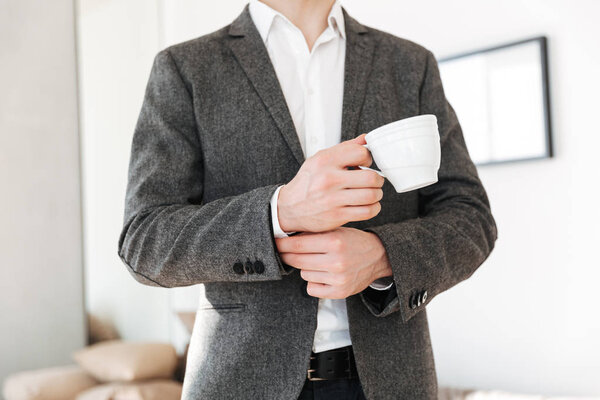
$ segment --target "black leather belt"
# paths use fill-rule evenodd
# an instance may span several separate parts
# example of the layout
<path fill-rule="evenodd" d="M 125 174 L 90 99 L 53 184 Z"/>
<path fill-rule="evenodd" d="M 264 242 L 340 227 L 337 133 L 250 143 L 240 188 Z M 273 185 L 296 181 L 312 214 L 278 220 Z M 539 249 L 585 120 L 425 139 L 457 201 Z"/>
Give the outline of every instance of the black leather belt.
<path fill-rule="evenodd" d="M 338 379 L 351 379 L 358 378 L 358 373 L 356 367 L 352 346 L 339 348 L 317 353 L 311 352 L 309 368 L 307 372 L 307 379 L 311 381 Z"/>

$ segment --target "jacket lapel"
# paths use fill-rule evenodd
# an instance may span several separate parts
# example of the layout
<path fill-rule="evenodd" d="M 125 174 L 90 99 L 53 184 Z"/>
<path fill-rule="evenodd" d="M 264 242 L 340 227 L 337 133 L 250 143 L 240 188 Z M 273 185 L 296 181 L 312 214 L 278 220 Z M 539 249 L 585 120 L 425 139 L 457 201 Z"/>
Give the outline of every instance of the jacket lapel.
<path fill-rule="evenodd" d="M 302 165 L 305 159 L 298 136 L 280 85 L 266 48 L 251 18 L 247 4 L 240 16 L 230 25 L 229 33 L 232 38 L 228 43 L 236 58 L 266 107 L 272 116 L 278 128 L 286 141 L 298 163 Z"/>
<path fill-rule="evenodd" d="M 357 132 L 358 122 L 365 96 L 368 77 L 371 70 L 375 45 L 368 33 L 368 29 L 357 21 L 348 15 L 345 9 L 343 10 L 347 41 L 346 46 L 343 103 L 342 118 L 342 124 L 341 141 L 349 140 L 364 132 Z"/>
<path fill-rule="evenodd" d="M 251 18 L 247 4 L 239 17 L 230 24 L 229 33 L 231 39 L 228 43 L 234 55 L 274 120 L 278 128 L 286 141 L 299 165 L 303 163 L 305 159 L 298 136 L 280 85 L 266 48 Z M 367 79 L 371 68 L 374 50 L 374 45 L 368 34 L 368 29 L 349 16 L 343 8 L 346 33 L 346 48 L 341 137 L 342 142 L 358 136 L 357 127 L 360 112 L 364 101 Z"/>

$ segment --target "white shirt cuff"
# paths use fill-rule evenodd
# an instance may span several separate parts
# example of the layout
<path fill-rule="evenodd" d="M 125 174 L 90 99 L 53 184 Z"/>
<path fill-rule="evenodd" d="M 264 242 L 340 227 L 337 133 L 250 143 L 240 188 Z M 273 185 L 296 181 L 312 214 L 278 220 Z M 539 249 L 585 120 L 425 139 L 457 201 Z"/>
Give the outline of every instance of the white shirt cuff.
<path fill-rule="evenodd" d="M 295 232 L 284 232 L 281 228 L 279 224 L 278 216 L 277 211 L 277 205 L 279 192 L 283 185 L 280 185 L 276 190 L 272 196 L 270 201 L 271 209 L 271 214 L 273 230 L 275 238 L 282 238 L 286 237 Z M 368 286 L 376 290 L 385 290 L 389 289 L 393 285 L 393 281 L 389 284 L 384 284 L 376 281 L 375 281 Z"/>
<path fill-rule="evenodd" d="M 296 233 L 294 232 L 284 232 L 281 228 L 279 224 L 278 216 L 277 211 L 277 207 L 279 192 L 284 185 L 280 185 L 276 190 L 272 196 L 270 201 L 271 209 L 271 216 L 274 235 L 275 238 L 283 238 L 288 237 L 289 234 Z"/>
<path fill-rule="evenodd" d="M 382 278 L 376 280 L 369 285 L 372 288 L 376 290 L 385 290 L 390 289 L 394 282 L 393 283 L 393 279 L 391 283 L 387 284 L 379 282 L 378 281 L 384 280 L 388 278 Z M 391 279 L 392 279 L 392 277 L 388 277 Z"/>

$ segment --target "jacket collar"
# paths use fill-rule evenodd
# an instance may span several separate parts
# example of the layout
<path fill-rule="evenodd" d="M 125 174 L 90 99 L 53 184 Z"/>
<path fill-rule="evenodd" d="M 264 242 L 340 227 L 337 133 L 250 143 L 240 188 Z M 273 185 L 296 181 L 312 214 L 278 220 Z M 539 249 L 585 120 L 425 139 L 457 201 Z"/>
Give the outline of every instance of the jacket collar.
<path fill-rule="evenodd" d="M 286 21 L 288 24 L 293 25 L 291 21 L 281 13 L 259 0 L 250 0 L 249 5 L 249 9 L 252 19 L 264 42 L 266 43 L 273 24 L 276 18 Z M 345 39 L 346 35 L 344 25 L 344 17 L 341 5 L 340 0 L 336 0 L 332 6 L 327 18 L 327 23 L 329 28 L 338 35 Z"/>
<path fill-rule="evenodd" d="M 264 43 L 260 34 L 250 15 L 248 3 L 240 15 L 233 21 L 228 30 L 230 38 L 227 42 L 237 60 L 267 109 L 300 166 L 305 159 L 297 133 L 283 93 Z M 342 119 L 342 141 L 349 140 L 363 132 L 357 132 L 358 121 L 365 95 L 367 79 L 370 73 L 375 45 L 374 40 L 368 35 L 369 29 L 348 15 L 346 10 L 342 7 L 346 37 L 346 49 Z"/>
<path fill-rule="evenodd" d="M 253 22 L 249 12 L 249 4 L 247 4 L 240 15 L 230 24 L 228 32 L 231 36 L 246 36 L 253 30 L 257 30 L 257 29 Z M 342 7 L 341 8 L 343 14 L 344 26 L 346 34 L 349 32 L 358 34 L 367 33 L 369 28 L 361 24 L 356 20 L 348 15 L 346 9 Z"/>

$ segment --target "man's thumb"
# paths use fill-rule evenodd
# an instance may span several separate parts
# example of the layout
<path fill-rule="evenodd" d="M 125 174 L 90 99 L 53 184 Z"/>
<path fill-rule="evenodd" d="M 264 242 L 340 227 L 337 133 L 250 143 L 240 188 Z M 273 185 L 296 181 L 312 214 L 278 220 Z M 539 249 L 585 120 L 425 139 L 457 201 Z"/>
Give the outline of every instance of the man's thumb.
<path fill-rule="evenodd" d="M 366 133 L 364 133 L 350 140 L 351 141 L 360 144 L 366 144 L 366 140 L 365 139 Z"/>

